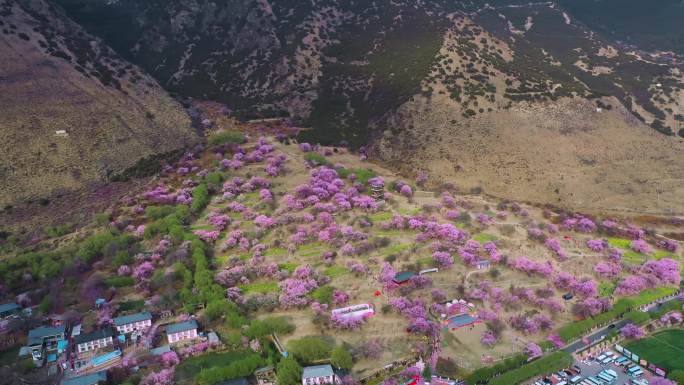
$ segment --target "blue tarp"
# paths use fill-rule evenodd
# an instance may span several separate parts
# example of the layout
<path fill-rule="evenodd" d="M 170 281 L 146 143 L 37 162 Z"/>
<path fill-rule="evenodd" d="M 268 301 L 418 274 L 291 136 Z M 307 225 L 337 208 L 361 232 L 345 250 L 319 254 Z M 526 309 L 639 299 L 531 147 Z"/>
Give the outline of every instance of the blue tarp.
<path fill-rule="evenodd" d="M 57 359 L 57 355 L 54 353 L 47 355 L 47 362 L 55 362 Z"/>
<path fill-rule="evenodd" d="M 467 314 L 463 314 L 461 315 L 460 315 L 449 318 L 448 323 L 449 328 L 457 328 L 472 324 L 478 320 L 476 317 L 471 316 Z"/>

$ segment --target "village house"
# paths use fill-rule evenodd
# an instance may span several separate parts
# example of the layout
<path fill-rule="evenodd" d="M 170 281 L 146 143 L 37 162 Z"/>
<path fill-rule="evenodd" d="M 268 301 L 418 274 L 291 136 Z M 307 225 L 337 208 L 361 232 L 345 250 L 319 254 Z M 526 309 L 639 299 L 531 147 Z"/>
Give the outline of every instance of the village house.
<path fill-rule="evenodd" d="M 257 385 L 272 385 L 276 383 L 276 375 L 275 370 L 273 366 L 268 366 L 256 369 L 253 374 L 257 381 Z"/>
<path fill-rule="evenodd" d="M 113 322 L 116 329 L 119 334 L 126 334 L 131 333 L 135 331 L 143 331 L 148 329 L 152 324 L 152 317 L 151 313 L 147 312 L 141 312 L 135 314 L 127 315 L 114 318 Z"/>
<path fill-rule="evenodd" d="M 334 384 L 339 383 L 339 380 L 335 374 L 330 363 L 325 365 L 320 365 L 304 367 L 302 377 L 302 385 L 313 385 Z"/>
<path fill-rule="evenodd" d="M 106 370 L 102 371 L 77 377 L 65 378 L 60 382 L 60 385 L 96 385 L 102 382 L 107 381 L 107 374 Z"/>
<path fill-rule="evenodd" d="M 65 340 L 65 326 L 58 326 L 54 327 L 48 326 L 50 327 L 40 327 L 30 330 L 28 334 L 28 343 L 27 345 L 32 355 L 34 360 L 41 360 L 44 346 L 48 351 L 57 350 L 57 345 L 59 341 Z"/>
<path fill-rule="evenodd" d="M 476 269 L 481 270 L 489 269 L 491 265 L 491 262 L 488 260 L 480 260 L 475 263 Z"/>
<path fill-rule="evenodd" d="M 74 337 L 74 342 L 77 346 L 77 350 L 79 354 L 87 352 L 92 350 L 101 349 L 114 344 L 113 338 L 114 334 L 113 330 L 109 328 L 103 329 L 84 334 L 80 334 Z"/>
<path fill-rule="evenodd" d="M 407 283 L 415 274 L 416 273 L 408 271 L 404 271 L 402 272 L 396 273 L 394 277 L 393 282 L 400 285 Z"/>
<path fill-rule="evenodd" d="M 4 304 L 0 304 L 0 319 L 4 319 L 19 314 L 21 310 L 21 308 L 18 304 L 14 303 L 6 303 Z"/>
<path fill-rule="evenodd" d="M 199 337 L 197 332 L 198 326 L 196 320 L 189 320 L 184 322 L 173 324 L 171 324 L 166 327 L 167 339 L 170 344 L 185 340 L 193 339 Z"/>

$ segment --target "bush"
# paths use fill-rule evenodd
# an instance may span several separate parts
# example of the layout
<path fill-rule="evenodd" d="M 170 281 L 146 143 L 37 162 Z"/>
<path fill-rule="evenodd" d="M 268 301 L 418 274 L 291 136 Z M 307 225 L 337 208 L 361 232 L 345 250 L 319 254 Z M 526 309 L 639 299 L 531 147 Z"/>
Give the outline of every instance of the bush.
<path fill-rule="evenodd" d="M 314 152 L 309 152 L 304 155 L 304 159 L 308 162 L 312 163 L 312 164 L 317 166 L 324 165 L 328 165 L 330 162 L 322 155 L 318 153 Z"/>
<path fill-rule="evenodd" d="M 107 287 L 113 287 L 118 288 L 123 287 L 127 287 L 135 285 L 135 281 L 133 277 L 127 276 L 113 276 L 105 279 L 104 281 Z"/>
<path fill-rule="evenodd" d="M 353 359 L 351 354 L 347 350 L 340 346 L 337 346 L 332 350 L 330 360 L 331 364 L 336 367 L 349 370 L 353 365 Z"/>
<path fill-rule="evenodd" d="M 299 385 L 301 382 L 302 369 L 298 362 L 291 357 L 286 357 L 279 362 L 277 366 L 277 385 Z"/>
<path fill-rule="evenodd" d="M 200 212 L 207 206 L 210 201 L 210 198 L 208 188 L 205 183 L 202 183 L 193 189 L 193 200 L 191 206 L 191 210 L 196 213 Z"/>
<path fill-rule="evenodd" d="M 488 383 L 491 378 L 495 376 L 520 367 L 527 362 L 527 356 L 520 354 L 506 359 L 495 365 L 478 369 L 473 372 L 467 377 L 466 381 L 468 385 L 483 384 Z"/>
<path fill-rule="evenodd" d="M 332 294 L 334 289 L 330 286 L 323 286 L 314 290 L 311 294 L 311 298 L 320 303 L 325 303 L 329 304 L 332 300 Z"/>
<path fill-rule="evenodd" d="M 172 214 L 175 210 L 174 206 L 170 205 L 166 205 L 162 206 L 147 206 L 145 209 L 145 213 L 148 218 L 157 220 Z"/>
<path fill-rule="evenodd" d="M 214 367 L 201 371 L 195 378 L 198 384 L 203 385 L 212 385 L 222 381 L 243 377 L 250 376 L 256 369 L 265 364 L 265 362 L 258 354 L 251 354 L 238 361 L 233 362 L 226 366 L 222 366 Z"/>
<path fill-rule="evenodd" d="M 322 337 L 313 336 L 310 336 L 290 341 L 287 345 L 287 350 L 300 362 L 307 364 L 315 362 L 320 360 L 329 358 L 332 350 L 332 345 L 330 341 Z"/>
<path fill-rule="evenodd" d="M 246 142 L 246 140 L 243 134 L 239 132 L 217 132 L 208 137 L 208 143 L 211 145 L 234 144 L 242 144 Z"/>
<path fill-rule="evenodd" d="M 273 333 L 281 334 L 287 334 L 292 333 L 295 329 L 295 325 L 289 322 L 283 317 L 268 317 L 261 320 L 253 320 L 248 328 L 244 332 L 244 334 L 252 339 L 255 338 L 261 339 L 268 336 Z"/>
<path fill-rule="evenodd" d="M 531 362 L 517 369 L 509 371 L 495 378 L 488 383 L 491 385 L 506 385 L 522 383 L 524 381 L 531 378 L 545 373 L 558 371 L 569 366 L 573 363 L 573 358 L 568 352 L 558 351 Z"/>

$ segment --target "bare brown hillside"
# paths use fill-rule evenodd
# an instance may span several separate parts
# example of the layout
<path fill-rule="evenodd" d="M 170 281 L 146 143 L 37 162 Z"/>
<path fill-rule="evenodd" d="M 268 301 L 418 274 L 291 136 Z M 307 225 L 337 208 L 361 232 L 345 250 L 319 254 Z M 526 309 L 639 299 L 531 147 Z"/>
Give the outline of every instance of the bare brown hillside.
<path fill-rule="evenodd" d="M 0 132 L 2 139 L 0 143 L 0 205 L 6 205 L 47 196 L 55 192 L 78 189 L 109 178 L 136 164 L 139 159 L 169 152 L 194 142 L 197 138 L 190 126 L 190 121 L 181 105 L 168 96 L 155 80 L 144 74 L 135 66 L 122 60 L 98 39 L 87 34 L 79 27 L 43 1 L 18 2 L 3 0 L 0 4 Z"/>
<path fill-rule="evenodd" d="M 464 119 L 454 101 L 445 97 L 417 98 L 407 103 L 387 120 L 387 129 L 374 148 L 378 156 L 402 171 L 427 170 L 441 182 L 452 182 L 465 191 L 481 188 L 485 194 L 538 203 L 549 203 L 577 210 L 612 212 L 683 213 L 684 207 L 684 139 L 675 139 L 659 134 L 635 118 L 613 98 L 605 100 L 616 108 L 599 112 L 592 101 L 566 98 L 546 103 L 518 102 L 508 109 L 482 113 L 473 118 Z"/>

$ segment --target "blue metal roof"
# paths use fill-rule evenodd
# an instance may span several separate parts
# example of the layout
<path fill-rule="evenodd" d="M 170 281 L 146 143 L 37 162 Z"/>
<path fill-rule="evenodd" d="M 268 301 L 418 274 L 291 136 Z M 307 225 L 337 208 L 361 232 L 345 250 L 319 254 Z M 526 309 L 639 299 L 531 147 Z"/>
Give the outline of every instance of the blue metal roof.
<path fill-rule="evenodd" d="M 120 326 L 136 322 L 147 320 L 151 320 L 152 316 L 150 312 L 142 312 L 133 314 L 117 317 L 112 320 L 116 326 Z"/>
<path fill-rule="evenodd" d="M 101 381 L 106 381 L 107 379 L 106 371 L 101 371 L 92 374 L 64 379 L 60 383 L 60 385 L 92 385 L 96 384 Z"/>
<path fill-rule="evenodd" d="M 7 312 L 21 309 L 21 308 L 18 304 L 14 303 L 6 303 L 4 304 L 0 304 L 0 313 L 4 313 Z"/>
<path fill-rule="evenodd" d="M 167 334 L 172 334 L 180 332 L 195 329 L 199 328 L 198 327 L 197 322 L 194 320 L 189 320 L 184 322 L 173 324 L 167 325 L 166 330 Z"/>
<path fill-rule="evenodd" d="M 169 345 L 165 345 L 160 347 L 154 348 L 150 350 L 150 354 L 154 355 L 155 356 L 159 356 L 167 352 L 171 351 L 170 347 Z"/>
<path fill-rule="evenodd" d="M 65 330 L 65 326 L 48 327 L 40 327 L 30 330 L 28 334 L 29 339 L 36 338 L 41 338 L 53 336 L 60 334 L 64 334 Z"/>

